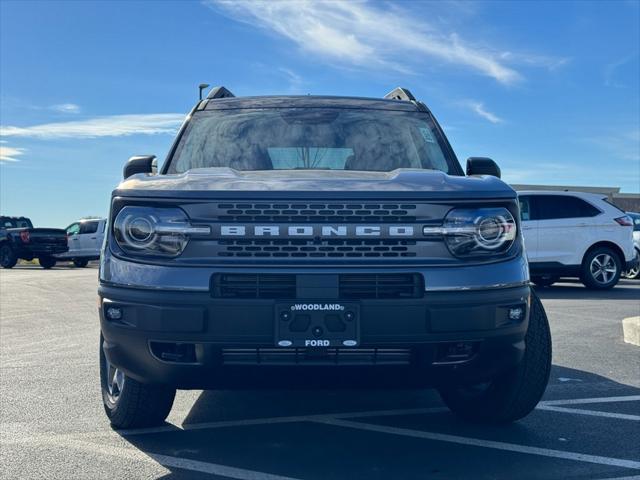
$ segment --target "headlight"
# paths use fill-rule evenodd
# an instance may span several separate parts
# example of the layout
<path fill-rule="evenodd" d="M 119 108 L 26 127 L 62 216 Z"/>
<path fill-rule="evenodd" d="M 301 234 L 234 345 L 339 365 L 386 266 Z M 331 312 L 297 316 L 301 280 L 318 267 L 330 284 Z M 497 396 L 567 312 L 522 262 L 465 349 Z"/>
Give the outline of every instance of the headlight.
<path fill-rule="evenodd" d="M 452 254 L 459 257 L 496 255 L 507 251 L 511 246 L 516 238 L 517 229 L 515 220 L 509 211 L 504 208 L 481 208 L 479 209 L 453 209 L 447 215 L 441 227 L 424 227 L 423 233 L 428 236 L 443 236 L 448 247 Z"/>
<path fill-rule="evenodd" d="M 185 213 L 180 208 L 160 208 L 125 206 L 117 215 L 114 224 L 114 234 L 116 242 L 125 252 L 140 255 L 151 255 L 174 256 L 180 255 L 186 246 L 191 235 L 210 234 L 210 227 L 193 227 Z"/>

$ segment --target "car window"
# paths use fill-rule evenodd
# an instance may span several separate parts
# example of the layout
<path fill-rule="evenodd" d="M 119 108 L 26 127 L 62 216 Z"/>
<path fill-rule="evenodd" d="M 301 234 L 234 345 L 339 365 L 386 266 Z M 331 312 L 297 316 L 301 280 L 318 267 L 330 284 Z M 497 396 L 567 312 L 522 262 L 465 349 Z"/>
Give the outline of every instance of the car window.
<path fill-rule="evenodd" d="M 636 231 L 640 231 L 640 215 L 636 214 L 632 214 L 628 215 L 630 216 L 633 222 L 633 230 Z"/>
<path fill-rule="evenodd" d="M 535 219 L 540 220 L 594 217 L 602 212 L 592 205 L 583 200 L 576 197 L 565 195 L 536 195 L 531 197 L 531 201 L 535 206 L 533 210 L 535 211 Z"/>
<path fill-rule="evenodd" d="M 80 234 L 89 234 L 96 233 L 97 231 L 99 222 L 97 221 L 88 221 L 86 222 L 82 222 L 80 225 Z"/>
<path fill-rule="evenodd" d="M 0 226 L 3 228 L 32 228 L 33 226 L 31 222 L 28 218 L 18 218 L 18 219 L 7 217 L 0 217 Z"/>
<path fill-rule="evenodd" d="M 66 228 L 67 235 L 73 235 L 78 234 L 80 230 L 80 226 L 79 223 L 75 223 L 73 224 L 72 224 Z"/>
<path fill-rule="evenodd" d="M 444 141 L 430 116 L 420 112 L 384 111 L 365 109 L 293 108 L 289 109 L 245 109 L 200 113 L 194 116 L 187 127 L 168 166 L 168 173 L 180 173 L 197 168 L 226 167 L 244 171 L 294 169 L 321 169 L 371 171 L 390 171 L 400 168 L 431 169 L 457 175 L 458 170 L 455 158 L 448 158 Z"/>
<path fill-rule="evenodd" d="M 16 220 L 16 226 L 19 228 L 32 228 L 32 224 L 30 220 L 26 218 L 20 218 Z"/>
<path fill-rule="evenodd" d="M 521 219 L 522 221 L 526 221 L 531 220 L 531 215 L 529 198 L 530 197 L 527 196 L 523 197 L 519 197 L 520 213 Z"/>

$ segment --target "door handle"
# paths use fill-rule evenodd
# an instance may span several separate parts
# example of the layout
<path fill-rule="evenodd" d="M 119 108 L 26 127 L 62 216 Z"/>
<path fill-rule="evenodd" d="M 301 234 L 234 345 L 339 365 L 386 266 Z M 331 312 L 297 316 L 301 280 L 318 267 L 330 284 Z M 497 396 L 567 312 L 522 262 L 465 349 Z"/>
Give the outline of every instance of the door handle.
<path fill-rule="evenodd" d="M 96 237 L 91 237 L 90 239 L 94 240 L 98 238 Z"/>

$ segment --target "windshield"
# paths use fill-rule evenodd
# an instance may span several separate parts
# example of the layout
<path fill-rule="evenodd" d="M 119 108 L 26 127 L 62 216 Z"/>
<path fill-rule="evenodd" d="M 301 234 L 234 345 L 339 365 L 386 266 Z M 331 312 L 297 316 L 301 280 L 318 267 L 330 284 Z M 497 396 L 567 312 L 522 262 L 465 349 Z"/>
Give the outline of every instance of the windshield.
<path fill-rule="evenodd" d="M 243 171 L 261 170 L 312 169 L 378 171 L 389 171 L 400 168 L 432 169 L 458 175 L 457 160 L 446 156 L 442 139 L 429 115 L 419 112 L 318 108 L 288 109 L 223 110 L 196 114 L 187 126 L 167 169 L 167 173 L 181 173 L 194 168 L 227 167 Z"/>
<path fill-rule="evenodd" d="M 25 218 L 20 218 L 0 217 L 0 225 L 4 228 L 32 228 L 32 225 L 29 219 Z"/>

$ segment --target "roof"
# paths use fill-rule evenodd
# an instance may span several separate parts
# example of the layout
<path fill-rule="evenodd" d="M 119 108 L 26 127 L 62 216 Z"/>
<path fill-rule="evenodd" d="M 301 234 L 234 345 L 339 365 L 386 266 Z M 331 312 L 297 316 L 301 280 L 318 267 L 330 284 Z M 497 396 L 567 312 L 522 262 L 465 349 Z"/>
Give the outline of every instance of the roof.
<path fill-rule="evenodd" d="M 610 195 L 616 194 L 620 191 L 620 187 L 609 187 L 579 186 L 545 185 L 523 184 L 510 184 L 517 191 L 562 191 L 583 192 Z"/>
<path fill-rule="evenodd" d="M 584 198 L 601 199 L 606 197 L 606 194 L 585 192 L 580 191 L 560 190 L 556 191 L 552 190 L 518 190 L 517 193 L 519 195 L 550 195 L 571 196 L 575 196 Z"/>
<path fill-rule="evenodd" d="M 405 111 L 420 111 L 420 107 L 416 103 L 409 101 L 372 98 L 329 96 L 315 96 L 308 95 L 304 96 L 262 96 L 219 98 L 212 100 L 203 100 L 207 102 L 203 110 L 219 110 L 249 108 L 348 108 Z"/>

